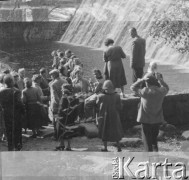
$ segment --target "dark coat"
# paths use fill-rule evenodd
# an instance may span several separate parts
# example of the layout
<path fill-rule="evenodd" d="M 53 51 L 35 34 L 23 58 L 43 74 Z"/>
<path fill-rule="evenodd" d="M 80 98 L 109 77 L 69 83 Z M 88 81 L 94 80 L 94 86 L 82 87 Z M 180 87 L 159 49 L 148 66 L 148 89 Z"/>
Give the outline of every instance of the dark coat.
<path fill-rule="evenodd" d="M 101 117 L 99 120 L 99 138 L 100 138 L 104 141 L 108 141 L 113 142 L 120 141 L 123 136 L 123 132 L 119 114 L 121 109 L 121 102 L 120 97 L 118 94 L 114 93 L 115 94 L 102 94 L 98 95 L 97 100 L 97 105 L 98 105 L 100 109 L 99 113 L 99 117 Z"/>
<path fill-rule="evenodd" d="M 22 99 L 25 105 L 26 105 L 27 121 L 27 128 L 31 129 L 40 128 L 43 124 L 42 125 L 41 113 L 41 109 L 39 103 L 41 100 L 40 93 L 38 89 L 34 87 L 29 87 L 31 88 L 25 88 L 22 92 Z"/>
<path fill-rule="evenodd" d="M 0 104 L 1 104 L 4 111 L 4 121 L 7 135 L 8 141 L 8 146 L 9 150 L 14 150 L 12 149 L 17 148 L 22 145 L 21 139 L 22 135 L 22 115 L 24 115 L 25 111 L 24 105 L 23 104 L 21 100 L 21 94 L 19 90 L 15 88 L 5 88 L 0 91 Z"/>
<path fill-rule="evenodd" d="M 125 73 L 122 61 L 123 58 L 126 58 L 126 56 L 121 47 L 119 46 L 110 46 L 104 53 L 104 58 L 105 64 L 104 69 L 105 79 L 107 80 L 111 80 L 115 88 L 119 88 L 127 84 Z"/>
<path fill-rule="evenodd" d="M 132 42 L 132 46 L 131 61 L 131 65 L 130 63 L 131 68 L 135 69 L 136 67 L 136 69 L 139 68 L 143 68 L 145 65 L 145 58 L 146 48 L 145 50 L 146 46 L 146 42 L 145 39 L 144 39 L 140 37 L 137 38 L 133 40 L 135 41 Z"/>

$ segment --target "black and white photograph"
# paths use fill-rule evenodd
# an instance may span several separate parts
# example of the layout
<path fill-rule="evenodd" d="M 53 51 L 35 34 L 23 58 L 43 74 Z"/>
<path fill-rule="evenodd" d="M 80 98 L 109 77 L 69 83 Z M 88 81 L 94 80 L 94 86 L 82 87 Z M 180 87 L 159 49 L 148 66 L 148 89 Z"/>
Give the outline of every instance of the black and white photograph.
<path fill-rule="evenodd" d="M 27 179 L 58 179 L 82 179 L 145 179 L 186 179 L 189 175 L 189 125 L 189 0 L 0 0 L 0 179 Z"/>

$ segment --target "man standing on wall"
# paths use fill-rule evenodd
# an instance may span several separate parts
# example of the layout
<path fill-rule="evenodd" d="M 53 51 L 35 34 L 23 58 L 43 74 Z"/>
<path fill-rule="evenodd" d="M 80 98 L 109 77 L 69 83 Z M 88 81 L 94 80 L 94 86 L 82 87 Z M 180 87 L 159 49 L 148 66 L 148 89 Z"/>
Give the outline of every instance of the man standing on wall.
<path fill-rule="evenodd" d="M 131 64 L 130 64 L 133 71 L 133 83 L 137 81 L 138 78 L 142 78 L 143 74 L 143 69 L 145 65 L 145 59 L 146 47 L 146 43 L 145 39 L 141 38 L 137 33 L 137 30 L 134 28 L 133 27 L 130 31 L 130 34 L 133 39 L 134 39 L 132 43 L 131 61 Z"/>

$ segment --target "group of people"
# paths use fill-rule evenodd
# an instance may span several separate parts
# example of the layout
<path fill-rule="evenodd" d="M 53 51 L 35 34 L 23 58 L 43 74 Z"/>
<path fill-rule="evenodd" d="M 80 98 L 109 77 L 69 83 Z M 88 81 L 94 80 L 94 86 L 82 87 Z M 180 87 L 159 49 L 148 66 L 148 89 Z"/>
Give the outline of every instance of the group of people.
<path fill-rule="evenodd" d="M 104 45 L 108 47 L 104 52 L 104 61 L 105 63 L 103 73 L 98 69 L 93 70 L 94 81 L 85 79 L 84 76 L 83 65 L 79 59 L 71 50 L 62 51 L 58 50 L 52 52 L 53 61 L 52 70 L 49 72 L 50 78 L 47 78 L 47 70 L 42 67 L 38 73 L 34 73 L 32 78 L 25 77 L 26 72 L 24 68 L 18 70 L 19 73 L 6 71 L 0 76 L 0 119 L 0 129 L 2 140 L 6 135 L 8 143 L 8 151 L 19 150 L 22 148 L 22 132 L 23 128 L 27 134 L 27 129 L 31 129 L 33 133 L 31 137 L 36 138 L 40 133 L 40 129 L 44 126 L 52 122 L 54 129 L 54 139 L 59 141 L 60 145 L 56 147 L 56 150 L 71 150 L 70 140 L 75 131 L 67 127 L 83 120 L 85 122 L 96 120 L 98 125 L 99 133 L 99 137 L 102 139 L 104 146 L 101 151 L 108 151 L 107 146 L 108 141 L 117 142 L 117 151 L 121 152 L 121 147 L 119 142 L 122 138 L 124 134 L 120 119 L 121 103 L 121 97 L 125 98 L 124 87 L 127 83 L 122 59 L 126 58 L 126 55 L 120 46 L 115 46 L 113 39 L 107 39 Z M 138 36 L 136 29 L 132 28 L 130 32 L 134 40 L 132 46 L 131 67 L 133 70 L 133 84 L 131 87 L 135 95 L 141 97 L 141 101 L 137 121 L 142 124 L 143 136 L 146 151 L 158 150 L 157 143 L 157 135 L 159 131 L 159 125 L 164 122 L 162 107 L 163 100 L 169 89 L 161 74 L 157 72 L 157 64 L 153 62 L 149 64 L 148 72 L 144 75 L 143 69 L 145 65 L 145 40 Z M 116 87 L 121 89 L 120 96 L 116 91 Z M 67 148 L 64 143 L 67 139 Z"/>

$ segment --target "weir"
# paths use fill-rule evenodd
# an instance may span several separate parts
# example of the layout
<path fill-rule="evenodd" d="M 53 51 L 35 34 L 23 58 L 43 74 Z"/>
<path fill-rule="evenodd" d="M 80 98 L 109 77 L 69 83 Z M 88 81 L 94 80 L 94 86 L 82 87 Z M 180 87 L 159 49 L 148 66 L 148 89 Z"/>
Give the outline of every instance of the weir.
<path fill-rule="evenodd" d="M 158 14 L 162 14 L 168 10 L 169 8 L 175 1 L 171 0 L 161 1 L 163 0 L 118 0 L 120 1 L 112 0 L 83 0 L 72 21 L 69 27 L 60 40 L 65 43 L 70 43 L 93 47 L 98 48 L 102 48 L 104 40 L 108 37 L 114 38 L 116 44 L 118 44 L 122 46 L 127 54 L 130 54 L 130 47 L 132 39 L 130 38 L 129 31 L 130 27 L 136 27 L 139 33 L 142 37 L 146 38 L 147 42 L 147 51 L 146 58 L 149 62 L 152 58 L 161 63 L 181 65 L 189 68 L 189 63 L 188 61 L 189 57 L 189 53 L 183 54 L 179 53 L 170 47 L 167 46 L 161 41 L 155 44 L 153 38 L 149 36 L 149 30 L 155 17 L 158 11 Z"/>

